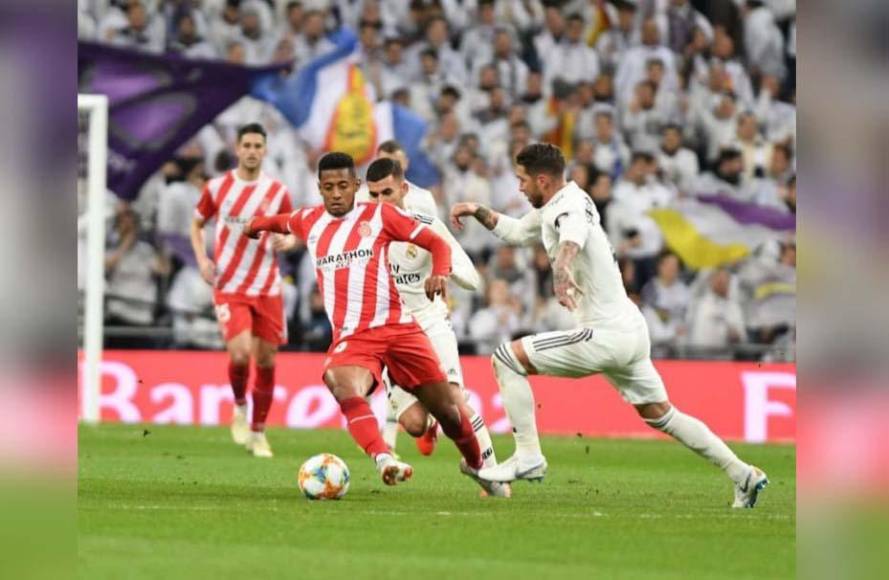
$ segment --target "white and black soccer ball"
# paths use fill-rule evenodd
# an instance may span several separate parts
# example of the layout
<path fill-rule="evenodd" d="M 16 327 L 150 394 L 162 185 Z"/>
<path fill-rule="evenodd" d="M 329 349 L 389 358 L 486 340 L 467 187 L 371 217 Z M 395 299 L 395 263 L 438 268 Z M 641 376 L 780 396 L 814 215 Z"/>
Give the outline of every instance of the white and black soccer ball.
<path fill-rule="evenodd" d="M 300 466 L 298 474 L 298 484 L 300 489 L 307 498 L 315 500 L 321 500 L 330 499 L 334 500 L 342 498 L 348 492 L 350 481 L 349 470 L 345 462 L 337 456 L 329 453 L 321 453 L 310 458 Z"/>

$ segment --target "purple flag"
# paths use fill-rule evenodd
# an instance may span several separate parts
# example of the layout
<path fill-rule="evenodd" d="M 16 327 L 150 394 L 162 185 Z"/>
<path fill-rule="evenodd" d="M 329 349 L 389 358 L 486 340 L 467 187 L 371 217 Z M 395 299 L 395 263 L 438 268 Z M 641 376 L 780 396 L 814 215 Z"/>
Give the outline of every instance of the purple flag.
<path fill-rule="evenodd" d="M 79 92 L 107 95 L 109 100 L 108 171 L 107 182 L 109 189 L 122 198 L 130 200 L 135 198 L 144 182 L 186 142 L 227 107 L 251 91 L 254 83 L 278 72 L 283 67 L 249 68 L 216 61 L 187 59 L 174 55 L 155 55 L 93 43 L 79 42 L 78 75 Z"/>

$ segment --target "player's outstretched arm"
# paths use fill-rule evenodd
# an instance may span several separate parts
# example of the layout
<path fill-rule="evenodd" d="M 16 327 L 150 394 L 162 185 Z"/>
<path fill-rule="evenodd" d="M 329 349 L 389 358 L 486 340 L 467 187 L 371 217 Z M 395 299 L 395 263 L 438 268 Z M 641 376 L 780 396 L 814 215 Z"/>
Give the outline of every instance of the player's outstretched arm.
<path fill-rule="evenodd" d="M 465 289 L 472 291 L 477 290 L 481 284 L 481 280 L 477 270 L 469 257 L 441 220 L 434 217 L 431 226 L 434 232 L 443 238 L 449 245 L 451 252 L 452 269 L 451 274 L 451 279 L 460 286 Z"/>
<path fill-rule="evenodd" d="M 282 214 L 268 217 L 261 216 L 253 217 L 245 224 L 242 231 L 243 235 L 253 239 L 257 239 L 262 231 L 268 231 L 280 234 L 289 234 L 291 230 L 289 224 L 291 214 Z"/>
<path fill-rule="evenodd" d="M 541 236 L 539 212 L 535 210 L 527 213 L 520 219 L 515 219 L 478 204 L 469 202 L 463 202 L 454 205 L 450 213 L 451 223 L 458 231 L 464 229 L 462 219 L 470 216 L 477 220 L 499 238 L 509 244 L 516 245 L 528 245 L 539 241 Z"/>

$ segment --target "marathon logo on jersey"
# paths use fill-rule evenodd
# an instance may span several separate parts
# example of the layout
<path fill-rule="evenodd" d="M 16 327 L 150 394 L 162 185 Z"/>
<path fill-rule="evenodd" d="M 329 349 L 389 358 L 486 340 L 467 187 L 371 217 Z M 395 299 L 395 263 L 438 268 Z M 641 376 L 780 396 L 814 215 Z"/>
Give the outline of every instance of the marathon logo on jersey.
<path fill-rule="evenodd" d="M 369 261 L 374 255 L 373 249 L 367 248 L 363 248 L 335 254 L 332 254 L 316 259 L 316 269 L 331 269 L 336 270 L 346 268 Z"/>

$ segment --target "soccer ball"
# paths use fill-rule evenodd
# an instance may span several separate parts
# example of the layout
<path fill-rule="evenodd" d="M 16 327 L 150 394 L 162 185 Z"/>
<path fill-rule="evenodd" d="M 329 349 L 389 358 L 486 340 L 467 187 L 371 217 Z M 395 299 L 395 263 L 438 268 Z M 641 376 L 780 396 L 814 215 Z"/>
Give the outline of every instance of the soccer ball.
<path fill-rule="evenodd" d="M 310 458 L 300 466 L 298 474 L 298 484 L 300 489 L 308 499 L 339 499 L 346 495 L 349 488 L 350 478 L 349 470 L 345 462 L 337 456 L 329 453 L 321 453 Z"/>

